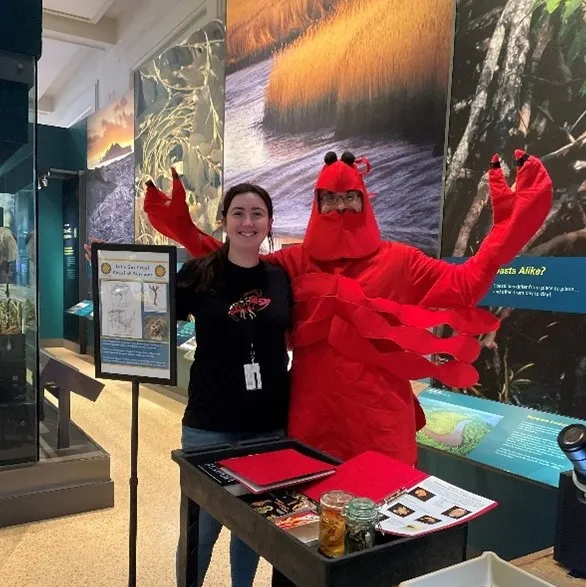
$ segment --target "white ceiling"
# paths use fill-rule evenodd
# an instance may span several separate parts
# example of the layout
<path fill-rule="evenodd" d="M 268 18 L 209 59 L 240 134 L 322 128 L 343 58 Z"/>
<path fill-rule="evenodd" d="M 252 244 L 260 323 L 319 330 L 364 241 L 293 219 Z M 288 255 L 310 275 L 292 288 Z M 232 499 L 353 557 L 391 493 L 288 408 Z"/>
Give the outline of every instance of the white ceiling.
<path fill-rule="evenodd" d="M 92 53 L 107 50 L 117 43 L 117 19 L 126 11 L 136 6 L 136 2 L 131 0 L 43 0 L 43 46 L 42 55 L 38 63 L 38 89 L 39 111 L 46 114 L 51 112 L 60 93 L 77 69 Z"/>
<path fill-rule="evenodd" d="M 66 72 L 70 64 L 82 48 L 73 44 L 61 41 L 45 38 L 43 41 L 42 56 L 39 61 L 38 72 L 38 92 L 39 98 L 46 96 L 54 83 L 62 72 Z M 86 48 L 90 54 L 95 50 Z"/>
<path fill-rule="evenodd" d="M 43 7 L 45 11 L 61 13 L 65 15 L 74 16 L 88 21 L 95 24 L 101 19 L 113 3 L 113 0 L 85 0 L 81 1 L 77 0 L 44 0 Z"/>

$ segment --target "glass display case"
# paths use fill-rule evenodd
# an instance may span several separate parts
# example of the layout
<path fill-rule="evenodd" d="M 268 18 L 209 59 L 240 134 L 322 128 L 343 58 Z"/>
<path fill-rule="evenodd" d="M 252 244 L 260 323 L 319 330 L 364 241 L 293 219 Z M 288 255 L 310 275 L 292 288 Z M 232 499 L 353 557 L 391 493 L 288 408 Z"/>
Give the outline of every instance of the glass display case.
<path fill-rule="evenodd" d="M 36 251 L 36 199 L 37 194 L 36 175 L 36 59 L 26 59 L 27 79 L 25 83 L 6 83 L 1 96 L 0 109 L 15 109 L 15 119 L 21 118 L 13 125 L 17 131 L 11 136 L 3 129 L 0 141 L 0 466 L 38 460 L 38 384 L 37 290 Z M 21 57 L 0 52 L 0 66 L 6 66 L 3 60 L 10 61 Z M 28 121 L 25 116 L 22 101 L 28 90 Z"/>

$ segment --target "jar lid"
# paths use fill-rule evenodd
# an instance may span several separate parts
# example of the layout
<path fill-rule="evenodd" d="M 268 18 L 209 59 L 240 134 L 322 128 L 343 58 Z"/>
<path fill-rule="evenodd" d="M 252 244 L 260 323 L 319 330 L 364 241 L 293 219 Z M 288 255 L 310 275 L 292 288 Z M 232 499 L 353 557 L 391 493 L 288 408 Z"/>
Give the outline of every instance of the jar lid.
<path fill-rule="evenodd" d="M 327 507 L 342 510 L 354 497 L 354 495 L 344 491 L 340 490 L 333 490 L 325 493 L 320 497 L 320 504 Z"/>
<path fill-rule="evenodd" d="M 367 521 L 371 521 L 377 519 L 377 507 L 374 501 L 368 498 L 354 498 L 349 502 L 347 510 L 347 517 L 358 520 Z"/>

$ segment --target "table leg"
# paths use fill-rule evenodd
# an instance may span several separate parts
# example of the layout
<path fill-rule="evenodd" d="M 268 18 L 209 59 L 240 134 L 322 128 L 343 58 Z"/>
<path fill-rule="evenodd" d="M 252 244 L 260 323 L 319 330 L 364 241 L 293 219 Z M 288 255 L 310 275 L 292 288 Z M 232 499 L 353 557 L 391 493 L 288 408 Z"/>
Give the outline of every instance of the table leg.
<path fill-rule="evenodd" d="M 180 520 L 180 531 L 178 551 L 177 570 L 177 583 L 178 587 L 197 587 L 198 565 L 199 508 L 198 504 L 194 502 L 182 492 L 181 497 Z"/>
<path fill-rule="evenodd" d="M 275 568 L 273 567 L 271 587 L 295 587 L 295 584 L 288 579 L 288 578 Z"/>

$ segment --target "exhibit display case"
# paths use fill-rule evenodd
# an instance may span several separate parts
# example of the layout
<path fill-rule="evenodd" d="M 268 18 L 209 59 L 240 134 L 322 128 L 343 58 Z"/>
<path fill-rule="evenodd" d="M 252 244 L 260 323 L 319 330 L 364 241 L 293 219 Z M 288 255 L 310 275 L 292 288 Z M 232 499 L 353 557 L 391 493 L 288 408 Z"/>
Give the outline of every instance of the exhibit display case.
<path fill-rule="evenodd" d="M 60 167 L 69 150 L 74 151 L 74 145 L 62 140 L 56 150 L 37 124 L 37 62 L 41 53 L 41 1 L 23 0 L 19 2 L 0 3 L 0 18 L 6 34 L 0 40 L 0 527 L 113 506 L 113 483 L 110 477 L 110 456 L 70 420 L 71 394 L 77 393 L 95 402 L 103 385 L 39 347 L 40 328 L 39 291 L 42 277 L 46 317 L 55 312 L 54 303 L 63 293 L 64 239 L 59 214 L 51 217 L 51 205 L 59 212 L 65 191 L 50 188 L 51 168 Z M 10 34 L 11 29 L 19 32 L 16 38 Z M 39 258 L 43 271 L 38 270 Z"/>
<path fill-rule="evenodd" d="M 0 53 L 0 66 L 6 66 L 11 60 L 22 59 L 27 62 L 28 108 L 28 119 L 23 120 L 24 128 L 19 128 L 21 143 L 11 141 L 12 148 L 1 149 L 6 158 L 0 158 L 0 366 L 0 466 L 9 464 L 34 461 L 38 460 L 37 383 L 38 371 L 36 253 L 36 132 L 36 61 L 32 58 Z"/>

